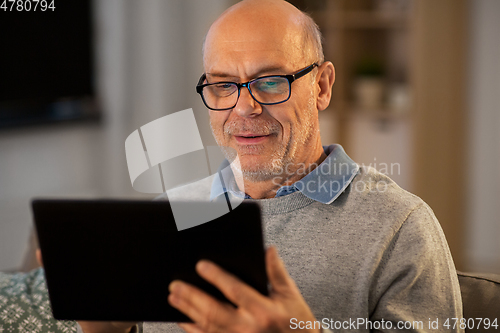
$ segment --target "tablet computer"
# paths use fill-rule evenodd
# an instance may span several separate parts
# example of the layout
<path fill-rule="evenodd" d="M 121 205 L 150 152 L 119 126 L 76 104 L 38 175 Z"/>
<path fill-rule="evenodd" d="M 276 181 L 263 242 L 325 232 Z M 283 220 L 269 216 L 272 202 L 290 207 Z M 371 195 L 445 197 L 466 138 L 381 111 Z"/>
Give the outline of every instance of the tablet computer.
<path fill-rule="evenodd" d="M 39 199 L 32 202 L 35 223 L 44 266 L 48 290 L 54 317 L 60 320 L 152 321 L 186 322 L 190 319 L 168 304 L 168 285 L 175 279 L 180 279 L 199 287 L 220 300 L 227 300 L 218 290 L 200 277 L 195 271 L 195 264 L 201 259 L 209 259 L 235 275 L 264 295 L 268 293 L 264 254 L 265 256 L 259 207 L 254 203 L 244 202 L 230 212 L 216 219 L 178 232 L 169 201 L 95 200 L 55 200 Z M 189 209 L 203 211 L 209 203 L 183 203 Z"/>

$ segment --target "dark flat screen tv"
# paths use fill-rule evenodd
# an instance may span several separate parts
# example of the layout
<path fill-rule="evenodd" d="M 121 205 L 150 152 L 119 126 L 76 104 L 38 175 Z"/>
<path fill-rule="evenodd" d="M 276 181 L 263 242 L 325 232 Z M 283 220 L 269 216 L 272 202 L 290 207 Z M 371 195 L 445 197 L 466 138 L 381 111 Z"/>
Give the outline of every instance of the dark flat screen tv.
<path fill-rule="evenodd" d="M 21 7 L 8 1 L 6 8 L 0 9 L 0 128 L 39 123 L 55 122 L 79 119 L 98 119 L 98 109 L 95 104 L 93 32 L 91 0 L 49 0 L 45 2 L 24 0 Z M 53 6 L 42 11 L 41 4 Z M 38 2 L 38 9 L 33 9 Z"/>

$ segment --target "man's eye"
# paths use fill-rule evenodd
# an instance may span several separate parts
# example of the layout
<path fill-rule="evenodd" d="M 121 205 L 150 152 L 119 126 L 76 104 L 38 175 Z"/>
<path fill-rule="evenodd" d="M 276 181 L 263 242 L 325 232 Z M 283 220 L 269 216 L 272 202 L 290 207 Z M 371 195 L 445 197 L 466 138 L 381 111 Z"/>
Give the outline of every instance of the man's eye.
<path fill-rule="evenodd" d="M 228 83 L 223 83 L 221 84 L 217 84 L 214 86 L 218 89 L 224 90 L 228 90 L 232 89 L 233 85 Z"/>
<path fill-rule="evenodd" d="M 268 80 L 264 80 L 257 82 L 256 87 L 259 90 L 263 92 L 274 93 L 281 93 L 282 91 L 287 89 L 288 85 L 281 80 L 269 79 Z"/>
<path fill-rule="evenodd" d="M 270 87 L 270 88 L 274 87 L 278 85 L 278 82 L 274 81 L 265 81 L 260 83 L 260 86 L 266 88 L 266 87 Z"/>
<path fill-rule="evenodd" d="M 206 92 L 208 93 L 209 92 L 213 95 L 219 97 L 225 97 L 229 96 L 233 94 L 237 91 L 237 89 L 236 85 L 230 83 L 226 83 L 220 82 L 222 83 L 215 83 L 211 85 L 207 86 Z"/>

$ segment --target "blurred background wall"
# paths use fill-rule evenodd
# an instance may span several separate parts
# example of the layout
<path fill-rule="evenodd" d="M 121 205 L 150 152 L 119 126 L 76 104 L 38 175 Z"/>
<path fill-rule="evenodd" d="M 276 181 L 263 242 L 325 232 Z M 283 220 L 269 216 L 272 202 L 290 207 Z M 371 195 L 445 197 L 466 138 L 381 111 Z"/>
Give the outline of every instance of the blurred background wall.
<path fill-rule="evenodd" d="M 336 67 L 337 76 L 331 108 L 320 113 L 323 143 L 340 142 L 357 162 L 383 169 L 404 188 L 416 193 L 429 203 L 442 223 L 459 269 L 500 273 L 500 221 L 499 217 L 500 171 L 500 40 L 497 35 L 500 30 L 500 2 L 496 0 L 440 0 L 441 6 L 432 0 L 334 0 L 312 1 L 290 1 L 312 13 L 325 33 L 325 51 Z M 211 22 L 235 0 L 94 0 L 92 10 L 94 33 L 94 80 L 102 118 L 100 122 L 78 122 L 0 129 L 0 271 L 22 269 L 32 226 L 30 200 L 34 197 L 129 197 L 152 198 L 132 190 L 125 160 L 124 140 L 135 129 L 162 116 L 193 107 L 205 146 L 214 144 L 208 124 L 208 115 L 193 87 L 202 73 L 201 47 L 204 36 Z M 379 106 L 358 97 L 360 86 L 357 82 L 361 71 L 384 76 L 386 92 Z"/>

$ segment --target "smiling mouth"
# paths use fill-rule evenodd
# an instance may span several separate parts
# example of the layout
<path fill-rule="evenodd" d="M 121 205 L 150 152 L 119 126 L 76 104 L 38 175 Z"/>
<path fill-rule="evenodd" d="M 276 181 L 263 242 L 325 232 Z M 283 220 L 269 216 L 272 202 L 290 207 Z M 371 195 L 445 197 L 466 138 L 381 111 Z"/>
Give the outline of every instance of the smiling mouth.
<path fill-rule="evenodd" d="M 236 140 L 238 143 L 247 145 L 250 144 L 256 144 L 261 143 L 265 141 L 271 136 L 270 134 L 266 135 L 260 135 L 251 134 L 247 135 L 236 135 L 234 136 Z"/>
<path fill-rule="evenodd" d="M 260 134 L 252 133 L 248 133 L 244 134 L 242 133 L 240 134 L 234 134 L 234 136 L 248 138 L 262 137 L 272 135 L 270 134 Z"/>

